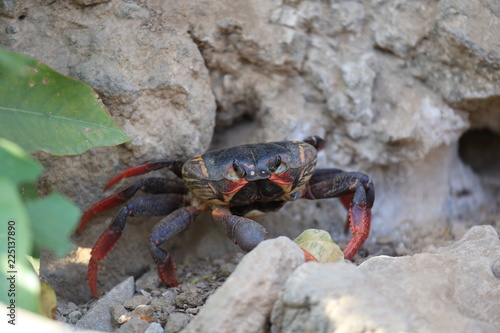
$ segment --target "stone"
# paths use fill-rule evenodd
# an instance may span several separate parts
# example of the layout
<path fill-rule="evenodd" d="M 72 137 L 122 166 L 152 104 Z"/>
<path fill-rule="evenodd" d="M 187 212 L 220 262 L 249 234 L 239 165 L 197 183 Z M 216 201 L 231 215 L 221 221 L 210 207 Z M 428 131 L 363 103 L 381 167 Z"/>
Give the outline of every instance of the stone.
<path fill-rule="evenodd" d="M 142 320 L 137 318 L 133 318 L 129 321 L 128 321 L 122 325 L 121 325 L 119 329 L 114 332 L 121 333 L 142 333 L 146 332 L 150 325 L 150 323 L 144 320 Z"/>
<path fill-rule="evenodd" d="M 180 293 L 175 299 L 175 302 L 178 307 L 185 308 L 191 308 L 199 306 L 203 303 L 203 297 L 198 293 L 196 289 L 189 289 L 184 292 Z"/>
<path fill-rule="evenodd" d="M 132 310 L 136 308 L 141 305 L 145 305 L 149 304 L 151 300 L 150 297 L 143 295 L 137 295 L 123 302 L 123 306 L 127 309 L 131 309 Z"/>
<path fill-rule="evenodd" d="M 158 287 L 161 283 L 161 281 L 159 277 L 156 269 L 152 269 L 147 272 L 143 274 L 140 278 L 138 278 L 136 282 L 136 286 L 137 290 L 145 290 L 147 291 L 152 290 Z"/>
<path fill-rule="evenodd" d="M 151 321 L 151 318 L 153 313 L 153 309 L 151 306 L 145 305 L 139 305 L 133 310 L 129 312 L 126 312 L 120 315 L 116 320 L 117 323 L 122 324 L 127 322 L 135 318 L 135 319 L 139 319 L 147 321 Z M 119 314 L 118 312 L 117 315 Z"/>
<path fill-rule="evenodd" d="M 114 321 L 119 324 L 122 324 L 126 321 L 121 318 L 125 318 L 125 317 L 128 313 L 127 309 L 121 304 L 115 304 L 111 309 L 111 315 Z"/>
<path fill-rule="evenodd" d="M 112 331 L 114 328 L 111 314 L 111 310 L 116 304 L 120 304 L 133 296 L 135 290 L 133 277 L 129 277 L 96 301 L 91 307 L 88 312 L 84 314 L 82 318 L 76 323 L 76 327 L 86 329 L 91 329 L 103 331 Z"/>
<path fill-rule="evenodd" d="M 112 0 L 73 0 L 73 2 L 79 5 L 84 6 L 92 6 L 97 5 L 103 3 L 109 2 Z"/>
<path fill-rule="evenodd" d="M 497 232 L 490 226 L 478 226 L 470 229 L 459 241 L 430 253 L 423 253 L 398 258 L 381 256 L 371 258 L 357 267 L 351 263 L 337 263 L 329 264 L 307 263 L 299 267 L 288 279 L 278 300 L 274 305 L 271 317 L 271 333 L 296 331 L 317 332 L 363 332 L 370 331 L 393 332 L 399 331 L 414 332 L 497 332 L 500 321 L 500 240 Z"/>
<path fill-rule="evenodd" d="M 188 314 L 177 312 L 173 312 L 169 314 L 166 324 L 165 323 L 164 333 L 175 333 L 179 332 L 185 328 L 188 324 L 190 321 L 190 317 Z"/>
<path fill-rule="evenodd" d="M 497 165 L 483 162 L 492 172 L 487 174 L 462 155 L 464 137 L 480 127 L 492 131 L 491 157 L 500 149 L 499 46 L 500 18 L 498 1 L 476 0 L 365 1 L 233 0 L 229 6 L 227 1 L 135 1 L 117 0 L 83 8 L 72 1 L 12 0 L 0 2 L 0 44 L 7 49 L 31 55 L 64 74 L 90 84 L 118 124 L 133 140 L 118 147 L 99 147 L 77 156 L 51 156 L 45 153 L 33 154 L 46 167 L 38 186 L 41 195 L 58 190 L 84 210 L 102 198 L 131 184 L 134 179 L 125 180 L 105 194 L 101 187 L 119 171 L 146 161 L 161 158 L 185 159 L 211 148 L 220 148 L 243 143 L 298 139 L 314 134 L 326 137 L 327 145 L 318 155 L 318 167 L 363 172 L 372 178 L 377 190 L 371 232 L 365 247 L 379 247 L 375 242 L 381 236 L 394 239 L 398 254 L 415 253 L 458 237 L 457 226 L 496 222 L 500 198 L 497 194 L 500 178 Z M 55 288 L 59 302 L 83 304 L 92 299 L 85 279 L 90 249 L 116 213 L 115 209 L 93 219 L 82 235 L 72 237 L 79 249 L 60 260 L 42 251 L 40 275 Z M 100 264 L 98 287 L 107 291 L 128 276 L 138 276 L 154 265 L 147 241 L 152 227 L 160 218 L 131 217 L 118 243 Z M 349 241 L 341 227 L 347 216 L 343 207 L 334 200 L 298 201 L 284 206 L 280 211 L 260 218 L 270 237 L 284 235 L 293 238 L 306 228 L 325 229 L 341 245 Z M 238 248 L 203 216 L 197 223 L 163 245 L 171 251 L 177 264 L 187 255 L 202 257 L 223 255 Z M 485 144 L 476 144 L 471 150 L 486 158 Z M 173 177 L 170 172 L 156 172 L 149 175 Z M 160 286 L 157 278 L 144 289 Z M 90 4 L 101 0 L 79 0 Z"/>
<path fill-rule="evenodd" d="M 1 0 L 0 3 L 0 15 L 4 15 L 9 17 L 16 18 L 24 14 L 26 14 L 26 11 L 29 6 L 29 1 L 27 0 Z"/>
<path fill-rule="evenodd" d="M 49 319 L 45 317 L 17 307 L 16 312 L 17 316 L 16 325 L 19 329 L 10 330 L 5 328 L 11 328 L 7 321 L 2 325 L 4 332 L 16 331 L 29 332 L 40 332 L 63 333 L 98 333 L 101 331 L 95 330 L 89 330 L 78 328 L 73 325 L 69 325 L 53 319 Z M 1 307 L 6 306 L 4 303 L 0 303 Z"/>
<path fill-rule="evenodd" d="M 195 332 L 263 332 L 267 324 L 271 309 L 285 281 L 294 269 L 305 261 L 303 251 L 292 241 L 285 237 L 278 237 L 277 239 L 267 240 L 261 243 L 244 257 L 235 270 L 218 290 L 210 296 L 202 309 L 182 332 L 186 333 Z"/>
<path fill-rule="evenodd" d="M 154 323 L 150 323 L 150 324 L 146 330 L 145 329 L 144 333 L 163 333 L 164 331 L 163 327 L 160 324 L 156 323 L 152 322 Z"/>

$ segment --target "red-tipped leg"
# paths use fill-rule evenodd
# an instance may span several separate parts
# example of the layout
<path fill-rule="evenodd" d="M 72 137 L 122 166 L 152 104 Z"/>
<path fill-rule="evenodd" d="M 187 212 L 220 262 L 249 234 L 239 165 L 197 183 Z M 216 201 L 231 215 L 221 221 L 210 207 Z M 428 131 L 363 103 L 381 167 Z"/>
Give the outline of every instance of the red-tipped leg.
<path fill-rule="evenodd" d="M 375 198 L 375 192 L 374 185 L 370 178 L 362 173 L 352 172 L 347 172 L 337 169 L 317 169 L 309 182 L 309 186 L 303 193 L 301 198 L 310 199 L 315 199 L 339 197 L 344 207 L 349 211 L 345 225 L 345 232 L 350 228 L 353 234 L 352 238 L 347 245 L 343 252 L 346 259 L 351 260 L 362 247 L 369 234 L 371 221 L 371 211 Z"/>
<path fill-rule="evenodd" d="M 98 261 L 102 260 L 109 252 L 117 242 L 121 235 L 121 231 L 114 230 L 110 227 L 100 236 L 93 247 L 91 252 L 91 256 L 88 267 L 88 280 L 90 289 L 94 297 L 98 298 L 97 283 Z"/>
<path fill-rule="evenodd" d="M 343 205 L 348 212 L 349 210 L 351 205 L 352 199 L 354 194 L 350 194 L 339 198 L 341 199 L 340 200 Z M 345 222 L 344 227 L 344 233 L 346 233 L 349 231 L 350 227 L 350 216 L 348 215 Z"/>
<path fill-rule="evenodd" d="M 167 167 L 169 169 L 174 172 L 177 176 L 181 178 L 181 171 L 183 162 L 179 161 L 169 161 L 164 160 L 158 161 L 150 162 L 137 166 L 127 169 L 122 172 L 113 178 L 105 185 L 104 190 L 108 189 L 108 188 L 122 179 L 144 174 L 152 171 Z"/>
<path fill-rule="evenodd" d="M 158 274 L 162 282 L 168 287 L 175 287 L 179 285 L 179 284 L 176 279 L 176 271 L 174 263 L 172 258 L 169 254 L 167 261 L 164 263 L 159 263 L 157 266 L 158 270 Z"/>
<path fill-rule="evenodd" d="M 81 233 L 89 221 L 96 215 L 119 205 L 123 203 L 129 199 L 129 196 L 125 196 L 122 192 L 115 194 L 105 198 L 98 202 L 93 205 L 82 217 L 76 232 Z"/>
<path fill-rule="evenodd" d="M 371 221 L 371 209 L 361 206 L 352 203 L 348 213 L 348 222 L 346 222 L 350 224 L 353 236 L 343 251 L 345 259 L 350 260 L 356 255 L 363 245 L 369 234 Z"/>
<path fill-rule="evenodd" d="M 174 287 L 179 284 L 176 279 L 176 269 L 171 255 L 160 247 L 164 242 L 181 232 L 191 224 L 202 211 L 194 207 L 183 207 L 174 211 L 157 223 L 154 227 L 149 240 L 150 242 L 150 252 L 156 264 L 157 264 L 158 274 L 162 282 L 168 287 Z"/>

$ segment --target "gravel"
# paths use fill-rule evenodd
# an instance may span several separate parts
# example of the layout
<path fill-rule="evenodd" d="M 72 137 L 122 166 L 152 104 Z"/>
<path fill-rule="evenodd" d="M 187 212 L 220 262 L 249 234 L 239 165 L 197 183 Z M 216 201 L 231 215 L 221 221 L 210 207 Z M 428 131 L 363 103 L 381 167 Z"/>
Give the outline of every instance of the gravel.
<path fill-rule="evenodd" d="M 155 267 L 136 280 L 135 284 L 136 288 L 134 296 L 116 304 L 110 308 L 111 319 L 114 332 L 158 332 L 171 333 L 178 332 L 188 324 L 199 311 L 207 299 L 217 288 L 221 286 L 237 265 L 243 256 L 243 253 L 236 253 L 212 260 L 206 259 L 193 259 L 182 265 L 177 265 L 177 276 L 180 283 L 179 287 L 167 288 L 161 285 Z M 72 302 L 65 304 L 59 304 L 57 308 L 57 316 L 59 321 L 74 325 L 106 295 L 102 295 L 99 299 L 78 305 Z"/>

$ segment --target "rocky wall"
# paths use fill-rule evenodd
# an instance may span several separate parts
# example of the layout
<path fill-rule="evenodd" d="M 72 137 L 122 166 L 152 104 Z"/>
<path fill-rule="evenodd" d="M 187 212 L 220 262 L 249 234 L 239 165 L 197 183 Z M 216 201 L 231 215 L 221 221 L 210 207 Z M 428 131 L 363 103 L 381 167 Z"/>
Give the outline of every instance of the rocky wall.
<path fill-rule="evenodd" d="M 40 192 L 59 190 L 84 209 L 103 197 L 102 186 L 118 171 L 153 158 L 184 159 L 211 148 L 249 142 L 300 139 L 315 133 L 327 139 L 327 147 L 319 154 L 319 166 L 364 172 L 372 177 L 377 191 L 373 213 L 372 232 L 367 244 L 379 244 L 388 239 L 393 247 L 416 251 L 431 244 L 440 244 L 461 234 L 465 226 L 488 223 L 498 226 L 500 103 L 500 4 L 486 0 L 307 1 L 293 0 L 250 1 L 119 1 L 18 1 L 0 1 L 0 43 L 6 48 L 36 57 L 64 74 L 81 80 L 95 88 L 111 114 L 133 140 L 119 147 L 93 149 L 79 156 L 53 157 L 43 153 L 35 155 L 47 169 L 40 183 Z M 272 237 L 283 235 L 294 237 L 310 226 L 327 230 L 342 243 L 349 239 L 342 232 L 345 213 L 339 203 L 329 201 L 288 203 L 282 211 L 260 219 Z M 151 265 L 146 240 L 155 218 L 129 223 L 121 241 L 102 265 L 101 286 L 108 289 L 128 275 L 138 275 Z M 80 301 L 90 296 L 83 283 L 90 248 L 116 210 L 92 221 L 84 235 L 73 239 L 80 248 L 63 261 L 48 262 L 45 274 L 59 285 L 61 295 L 75 294 L 74 281 L 83 282 L 76 292 Z M 238 249 L 210 224 L 207 218 L 169 243 L 174 254 L 217 255 Z"/>

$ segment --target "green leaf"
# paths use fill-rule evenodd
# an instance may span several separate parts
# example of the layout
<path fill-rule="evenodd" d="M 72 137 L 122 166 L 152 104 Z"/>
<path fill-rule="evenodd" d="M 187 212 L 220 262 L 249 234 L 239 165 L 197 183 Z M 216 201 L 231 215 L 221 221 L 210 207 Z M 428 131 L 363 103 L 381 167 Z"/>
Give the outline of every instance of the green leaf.
<path fill-rule="evenodd" d="M 0 279 L 2 282 L 2 291 L 0 294 L 0 301 L 8 306 L 14 305 L 17 309 L 20 307 L 36 313 L 41 313 L 41 309 L 39 301 L 40 297 L 40 282 L 31 265 L 25 257 L 32 253 L 33 236 L 27 214 L 23 206 L 16 184 L 10 180 L 0 176 Z M 11 310 L 7 309 L 7 317 L 3 320 L 10 320 L 9 314 Z"/>
<path fill-rule="evenodd" d="M 106 110 L 94 91 L 87 85 L 79 81 L 66 77 L 33 58 L 0 49 L 0 136 L 15 142 L 28 152 L 43 150 L 55 155 L 78 154 L 97 146 L 109 146 L 119 144 L 131 140 L 118 126 Z M 2 70 L 9 63 L 23 63 L 17 70 Z"/>
<path fill-rule="evenodd" d="M 27 183 L 35 181 L 42 171 L 43 169 L 41 165 L 29 158 L 25 152 L 17 145 L 7 140 L 0 138 L 0 176 L 9 179 L 18 185 L 25 182 Z"/>
<path fill-rule="evenodd" d="M 58 257 L 62 257 L 75 247 L 69 241 L 70 236 L 75 229 L 81 215 L 79 208 L 57 193 L 53 193 L 42 199 L 30 201 L 26 201 L 26 209 L 33 227 L 33 231 L 36 236 L 35 240 L 38 245 L 53 250 Z"/>

